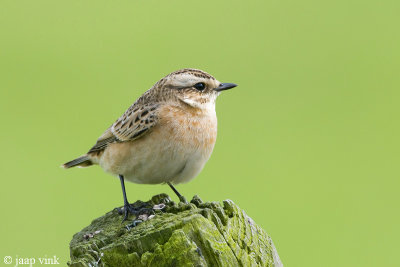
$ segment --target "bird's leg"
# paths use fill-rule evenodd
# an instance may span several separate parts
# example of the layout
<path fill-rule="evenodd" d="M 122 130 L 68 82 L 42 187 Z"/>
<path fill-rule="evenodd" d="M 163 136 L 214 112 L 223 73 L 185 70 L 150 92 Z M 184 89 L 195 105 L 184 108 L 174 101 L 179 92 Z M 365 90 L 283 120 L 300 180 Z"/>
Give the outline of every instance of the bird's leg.
<path fill-rule="evenodd" d="M 123 221 L 124 221 L 128 218 L 129 214 L 130 213 L 137 216 L 144 214 L 150 215 L 154 213 L 153 209 L 148 204 L 144 203 L 143 204 L 139 203 L 135 206 L 136 203 L 133 205 L 129 203 L 127 199 L 123 175 L 119 175 L 120 180 L 123 194 L 124 202 L 124 216 Z M 118 213 L 123 214 L 122 213 L 121 209 L 118 209 Z"/>
<path fill-rule="evenodd" d="M 119 175 L 120 180 L 123 194 L 124 202 L 124 216 L 123 221 L 124 221 L 128 218 L 129 212 L 133 214 L 136 214 L 135 210 L 133 208 L 129 203 L 127 199 L 123 175 Z"/>
<path fill-rule="evenodd" d="M 178 197 L 180 201 L 184 203 L 188 203 L 185 197 L 180 194 L 173 185 L 169 182 L 167 182 L 167 183 Z"/>

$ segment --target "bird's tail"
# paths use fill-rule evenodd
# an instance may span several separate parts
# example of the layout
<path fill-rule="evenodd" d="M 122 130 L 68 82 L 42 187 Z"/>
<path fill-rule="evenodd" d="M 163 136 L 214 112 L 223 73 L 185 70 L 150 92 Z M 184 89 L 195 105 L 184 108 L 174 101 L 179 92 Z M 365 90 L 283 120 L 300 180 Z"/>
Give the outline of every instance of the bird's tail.
<path fill-rule="evenodd" d="M 87 155 L 83 155 L 85 156 L 82 156 L 66 163 L 61 166 L 66 169 L 77 166 L 80 167 L 85 167 L 89 166 L 93 164 L 92 162 Z"/>

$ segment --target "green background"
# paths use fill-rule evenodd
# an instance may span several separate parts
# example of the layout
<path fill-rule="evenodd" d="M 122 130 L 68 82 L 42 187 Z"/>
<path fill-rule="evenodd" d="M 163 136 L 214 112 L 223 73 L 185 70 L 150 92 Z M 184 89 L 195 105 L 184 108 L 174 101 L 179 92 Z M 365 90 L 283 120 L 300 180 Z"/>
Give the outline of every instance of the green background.
<path fill-rule="evenodd" d="M 119 181 L 96 167 L 66 170 L 59 168 L 61 164 L 86 152 L 107 127 L 138 97 L 164 75 L 184 67 L 198 68 L 213 74 L 219 81 L 238 83 L 239 87 L 223 93 L 216 102 L 219 125 L 218 139 L 212 156 L 202 173 L 192 182 L 177 187 L 187 198 L 197 194 L 206 201 L 232 199 L 272 236 L 285 266 L 398 266 L 400 229 L 399 200 L 399 153 L 400 149 L 399 104 L 400 36 L 399 1 L 320 1 L 314 0 L 212 1 L 17 1 L 1 0 L 0 5 L 0 89 L 1 139 L 0 198 L 1 223 L 0 232 L 0 263 L 4 256 L 37 257 L 57 255 L 64 264 L 69 258 L 68 244 L 74 233 L 89 224 L 91 220 L 123 203 Z M 139 185 L 128 183 L 128 199 L 146 199 L 164 191 L 172 196 L 173 192 L 165 185 Z"/>

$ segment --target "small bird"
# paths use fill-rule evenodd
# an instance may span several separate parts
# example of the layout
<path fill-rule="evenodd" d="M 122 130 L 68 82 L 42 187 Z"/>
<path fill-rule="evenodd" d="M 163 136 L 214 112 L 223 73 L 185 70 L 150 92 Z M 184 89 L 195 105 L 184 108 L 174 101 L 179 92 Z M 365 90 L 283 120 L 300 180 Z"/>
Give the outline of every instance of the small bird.
<path fill-rule="evenodd" d="M 95 144 L 85 155 L 61 165 L 65 168 L 77 167 L 85 167 L 96 164 L 100 165 L 104 171 L 119 177 L 122 189 L 124 202 L 124 221 L 130 213 L 137 214 L 127 199 L 124 181 L 127 180 L 134 183 L 143 184 L 154 184 L 167 183 L 176 194 L 181 201 L 186 201 L 173 185 L 190 181 L 199 174 L 210 157 L 213 150 L 217 134 L 217 119 L 215 109 L 215 103 L 217 96 L 223 91 L 238 86 L 232 83 L 221 83 L 208 73 L 197 69 L 183 69 L 171 73 L 160 80 L 132 104 L 121 117 L 116 120 L 98 139 Z"/>

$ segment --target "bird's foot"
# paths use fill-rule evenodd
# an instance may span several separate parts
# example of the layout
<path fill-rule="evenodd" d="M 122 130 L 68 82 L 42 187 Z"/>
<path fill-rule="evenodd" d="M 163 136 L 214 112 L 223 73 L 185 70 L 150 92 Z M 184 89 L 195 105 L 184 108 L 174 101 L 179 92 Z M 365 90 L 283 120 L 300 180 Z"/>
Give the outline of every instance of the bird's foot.
<path fill-rule="evenodd" d="M 176 189 L 172 184 L 171 182 L 167 182 L 167 183 L 174 192 L 178 197 L 180 201 L 181 202 L 185 204 L 189 204 L 188 203 L 185 197 L 179 193 Z"/>
<path fill-rule="evenodd" d="M 134 215 L 137 215 L 137 210 L 133 208 L 133 206 L 131 204 L 127 203 L 126 202 L 123 208 L 124 210 L 124 217 L 122 221 L 123 222 L 128 219 L 130 213 Z"/>
<path fill-rule="evenodd" d="M 182 195 L 180 195 L 179 198 L 180 202 L 185 203 L 183 204 L 188 204 L 188 202 L 184 196 Z"/>
<path fill-rule="evenodd" d="M 131 205 L 133 204 L 125 203 L 123 207 L 117 208 L 116 208 L 118 212 L 120 215 L 124 214 L 124 217 L 122 221 L 123 222 L 128 219 L 129 215 L 131 214 L 136 216 L 137 217 L 143 214 L 147 214 L 150 215 L 154 214 L 154 212 L 152 208 L 147 204 Z"/>

